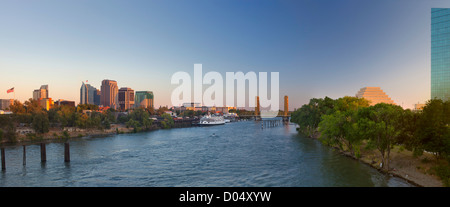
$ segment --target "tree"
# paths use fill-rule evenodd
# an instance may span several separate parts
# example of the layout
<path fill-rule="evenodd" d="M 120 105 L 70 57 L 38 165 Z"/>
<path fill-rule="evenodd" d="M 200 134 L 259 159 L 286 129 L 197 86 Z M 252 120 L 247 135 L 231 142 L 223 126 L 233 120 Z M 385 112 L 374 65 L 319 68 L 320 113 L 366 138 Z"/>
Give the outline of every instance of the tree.
<path fill-rule="evenodd" d="M 153 107 L 148 107 L 144 109 L 151 115 L 155 115 L 156 113 Z"/>
<path fill-rule="evenodd" d="M 368 100 L 363 98 L 359 98 L 355 97 L 346 96 L 336 100 L 334 107 L 335 110 L 343 111 L 352 110 L 357 110 L 360 108 L 365 107 L 369 107 L 369 105 L 370 105 Z"/>
<path fill-rule="evenodd" d="M 325 99 L 319 99 L 315 98 L 311 99 L 309 103 L 304 105 L 300 108 L 291 114 L 291 122 L 297 123 L 299 125 L 299 129 L 305 134 L 310 137 L 314 135 L 317 130 L 319 124 L 323 115 L 330 114 L 334 112 L 334 105 L 335 101 L 328 97 L 323 98 Z"/>
<path fill-rule="evenodd" d="M 414 112 L 408 109 L 405 109 L 402 115 L 404 117 L 400 120 L 402 121 L 401 125 L 403 126 L 403 130 L 399 137 L 398 138 L 398 143 L 404 145 L 406 149 L 412 151 L 414 156 L 417 156 L 422 154 L 423 152 L 423 148 L 421 144 L 420 145 L 420 140 L 418 136 L 419 128 L 419 118 L 420 118 L 422 114 L 420 113 Z"/>
<path fill-rule="evenodd" d="M 38 100 L 35 100 L 31 98 L 29 100 L 24 102 L 24 106 L 26 110 L 26 113 L 36 113 L 42 111 L 43 107 L 40 104 Z"/>
<path fill-rule="evenodd" d="M 57 112 L 58 114 L 58 118 L 62 128 L 65 127 L 70 127 L 75 126 L 76 117 L 75 112 L 76 114 L 75 107 L 67 106 L 61 106 L 59 111 Z"/>
<path fill-rule="evenodd" d="M 358 134 L 357 117 L 357 110 L 348 110 L 343 112 L 337 111 L 329 115 L 323 115 L 323 119 L 319 124 L 319 130 L 321 133 L 319 140 L 323 143 L 333 146 L 337 146 L 340 150 L 344 150 L 348 149 L 351 153 L 357 157 L 360 157 L 359 150 L 360 144 L 362 140 Z"/>
<path fill-rule="evenodd" d="M 49 120 L 46 112 L 41 111 L 33 114 L 33 119 L 32 126 L 35 131 L 36 132 L 41 134 L 46 133 L 49 131 Z"/>
<path fill-rule="evenodd" d="M 93 110 L 95 111 L 99 109 L 99 107 L 97 105 L 93 104 L 79 104 L 78 106 L 77 104 L 76 110 L 78 113 L 82 113 L 84 109 L 85 110 Z"/>
<path fill-rule="evenodd" d="M 145 110 L 141 108 L 140 108 L 133 110 L 128 116 L 129 122 L 128 120 L 127 125 L 128 126 L 129 125 L 136 126 L 135 129 L 138 127 L 142 127 L 145 129 L 146 129 L 150 128 L 153 123 L 153 120 L 150 119 L 150 114 Z"/>
<path fill-rule="evenodd" d="M 362 139 L 358 134 L 358 130 L 357 121 L 358 120 L 357 111 L 360 108 L 369 106 L 369 102 L 367 100 L 360 98 L 346 96 L 342 98 L 335 100 L 332 110 L 328 109 L 328 112 L 334 110 L 334 112 L 330 114 L 326 114 L 322 115 L 322 120 L 319 124 L 318 130 L 321 132 L 320 136 L 320 140 L 325 144 L 333 146 L 337 146 L 341 150 L 350 150 L 351 153 L 357 157 L 360 157 L 359 150 Z M 345 145 L 346 149 L 343 149 Z"/>
<path fill-rule="evenodd" d="M 368 145 L 373 147 L 377 149 L 380 153 L 382 161 L 382 167 L 389 171 L 389 167 L 390 151 L 393 146 L 398 142 L 398 138 L 403 131 L 402 120 L 403 109 L 399 106 L 394 105 L 390 104 L 380 103 L 373 106 L 359 109 L 358 112 L 359 119 L 358 121 L 359 135 L 361 138 L 369 140 Z"/>
<path fill-rule="evenodd" d="M 160 116 L 166 113 L 164 112 L 169 110 L 168 109 L 167 107 L 161 107 L 161 105 L 157 111 L 156 109 L 156 114 Z"/>
<path fill-rule="evenodd" d="M 418 120 L 417 135 L 417 140 L 415 138 L 414 149 L 420 152 L 424 150 L 429 152 L 433 152 L 437 159 L 442 158 L 450 154 L 450 101 L 444 102 L 439 99 L 433 99 L 428 101 L 421 114 Z"/>
<path fill-rule="evenodd" d="M 75 126 L 79 128 L 87 128 L 88 119 L 89 119 L 88 115 L 86 114 L 74 113 L 75 117 Z"/>
<path fill-rule="evenodd" d="M 12 105 L 9 106 L 9 110 L 10 110 L 15 114 L 21 114 L 26 113 L 26 110 L 24 106 L 20 101 L 16 100 L 14 100 Z"/>
<path fill-rule="evenodd" d="M 87 121 L 87 127 L 90 128 L 95 128 L 102 129 L 102 116 L 104 116 L 100 113 L 95 111 L 91 113 L 90 116 Z"/>
<path fill-rule="evenodd" d="M 140 126 L 139 122 L 134 120 L 135 119 L 130 118 L 128 122 L 126 122 L 126 126 L 127 128 L 132 127 L 134 130 L 134 132 L 140 131 Z"/>
<path fill-rule="evenodd" d="M 54 126 L 58 124 L 59 124 L 60 118 L 58 112 L 59 110 L 60 112 L 60 107 L 58 106 L 56 106 L 52 108 L 47 112 L 49 121 L 52 126 Z"/>
<path fill-rule="evenodd" d="M 173 119 L 169 114 L 165 113 L 160 116 L 165 119 L 162 121 L 161 122 L 162 127 L 165 129 L 167 129 L 173 127 L 174 123 Z"/>

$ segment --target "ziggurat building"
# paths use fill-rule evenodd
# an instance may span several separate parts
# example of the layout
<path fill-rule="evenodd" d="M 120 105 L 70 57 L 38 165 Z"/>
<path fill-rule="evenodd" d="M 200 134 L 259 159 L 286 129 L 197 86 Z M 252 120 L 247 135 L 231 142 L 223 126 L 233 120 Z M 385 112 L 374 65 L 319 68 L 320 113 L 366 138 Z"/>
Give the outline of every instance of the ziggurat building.
<path fill-rule="evenodd" d="M 379 88 L 381 87 L 363 87 L 365 88 L 361 88 L 356 95 L 357 98 L 364 98 L 370 101 L 370 107 L 379 103 L 395 104 L 384 91 Z"/>

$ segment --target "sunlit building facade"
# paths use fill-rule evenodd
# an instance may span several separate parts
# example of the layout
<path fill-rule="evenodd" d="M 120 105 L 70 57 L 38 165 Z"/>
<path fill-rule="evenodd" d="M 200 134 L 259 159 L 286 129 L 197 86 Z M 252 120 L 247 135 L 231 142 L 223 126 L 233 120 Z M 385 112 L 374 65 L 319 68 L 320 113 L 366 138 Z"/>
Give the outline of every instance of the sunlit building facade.
<path fill-rule="evenodd" d="M 125 111 L 133 107 L 135 102 L 134 91 L 133 89 L 125 87 L 123 87 L 118 90 L 118 102 L 121 110 L 124 111 Z"/>
<path fill-rule="evenodd" d="M 431 99 L 437 98 L 445 101 L 450 99 L 450 8 L 432 8 L 431 11 Z"/>
<path fill-rule="evenodd" d="M 101 88 L 101 92 L 100 105 L 102 105 L 104 107 L 109 107 L 115 109 L 119 108 L 118 107 L 118 86 L 116 81 L 112 80 L 103 80 L 102 83 Z"/>
<path fill-rule="evenodd" d="M 44 99 L 49 98 L 49 94 L 48 85 L 43 85 L 39 88 L 41 89 L 37 89 L 33 91 L 33 99 L 36 100 Z"/>
<path fill-rule="evenodd" d="M 154 96 L 152 91 L 136 91 L 135 96 L 135 108 L 140 108 L 138 107 L 145 108 L 153 108 L 154 106 Z"/>
<path fill-rule="evenodd" d="M 100 105 L 100 97 L 101 95 L 99 90 L 89 84 L 85 84 L 83 81 L 80 90 L 80 104 L 91 104 Z"/>
<path fill-rule="evenodd" d="M 379 87 L 363 87 L 365 88 L 361 88 L 360 91 L 357 92 L 356 97 L 359 98 L 364 98 L 369 101 L 370 106 L 376 105 L 376 104 L 380 103 L 395 104 L 387 94 Z"/>

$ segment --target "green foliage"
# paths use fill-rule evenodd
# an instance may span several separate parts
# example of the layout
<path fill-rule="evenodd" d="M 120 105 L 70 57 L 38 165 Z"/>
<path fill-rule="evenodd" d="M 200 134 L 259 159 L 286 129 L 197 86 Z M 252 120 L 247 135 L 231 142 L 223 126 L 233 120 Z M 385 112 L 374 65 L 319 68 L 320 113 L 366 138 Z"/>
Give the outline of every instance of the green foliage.
<path fill-rule="evenodd" d="M 307 136 L 312 137 L 316 132 L 323 114 L 324 115 L 330 114 L 334 112 L 334 108 L 335 100 L 328 97 L 323 98 L 325 99 L 317 99 L 315 98 L 311 99 L 309 103 L 304 105 L 300 108 L 295 111 L 291 114 L 291 122 L 295 123 L 299 125 L 300 131 L 307 135 Z"/>
<path fill-rule="evenodd" d="M 126 126 L 127 128 L 132 127 L 134 130 L 134 132 L 138 132 L 144 129 L 149 129 L 152 125 L 154 120 L 150 119 L 150 114 L 147 110 L 140 108 L 139 108 L 134 110 L 125 118 L 122 119 L 125 120 L 129 120 L 126 122 Z"/>
<path fill-rule="evenodd" d="M 404 110 L 399 106 L 384 103 L 380 103 L 366 108 L 362 108 L 358 111 L 359 121 L 358 119 L 359 135 L 360 137 L 369 141 L 369 144 L 372 144 L 380 153 L 382 159 L 383 167 L 389 170 L 389 166 L 390 152 L 394 145 L 394 144 L 398 143 L 398 139 L 403 131 L 402 119 L 403 117 L 402 115 Z"/>
<path fill-rule="evenodd" d="M 85 110 L 91 110 L 95 111 L 99 109 L 99 107 L 97 105 L 93 104 L 79 104 L 76 108 L 76 110 L 78 113 L 82 113 L 84 109 Z"/>
<path fill-rule="evenodd" d="M 366 107 L 369 105 L 367 100 L 353 97 L 343 97 L 335 100 L 334 105 L 334 112 L 330 114 L 326 114 L 322 115 L 322 120 L 319 124 L 318 130 L 321 134 L 319 139 L 324 143 L 326 143 L 329 145 L 338 147 L 341 150 L 349 150 L 352 154 L 356 156 L 360 156 L 360 147 L 362 138 L 359 134 L 359 129 L 357 123 L 358 120 L 357 111 L 359 108 Z M 328 110 L 329 113 L 333 110 Z"/>
<path fill-rule="evenodd" d="M 88 115 L 86 114 L 74 113 L 75 121 L 75 126 L 79 128 L 87 128 L 88 124 L 88 120 L 90 119 Z"/>
<path fill-rule="evenodd" d="M 418 118 L 417 123 L 417 129 L 415 138 L 410 145 L 417 151 L 421 151 L 425 150 L 429 152 L 434 152 L 437 158 L 443 158 L 450 155 L 450 101 L 443 102 L 442 100 L 437 99 L 433 99 L 428 101 L 422 112 Z"/>
<path fill-rule="evenodd" d="M 70 138 L 70 135 L 68 131 L 66 130 L 64 130 L 62 134 L 62 138 L 66 139 Z"/>
<path fill-rule="evenodd" d="M 10 111 L 11 111 L 15 114 L 21 114 L 26 113 L 26 110 L 24 106 L 20 101 L 16 100 L 14 100 L 13 104 L 9 106 Z"/>
<path fill-rule="evenodd" d="M 129 128 L 129 127 L 133 128 L 136 133 L 137 129 L 140 125 L 140 123 L 131 118 L 126 124 L 126 127 Z"/>
<path fill-rule="evenodd" d="M 436 174 L 442 181 L 445 187 L 450 187 L 450 166 L 447 164 L 440 164 L 431 168 L 434 170 Z"/>
<path fill-rule="evenodd" d="M 39 112 L 35 112 L 37 113 L 33 114 L 33 119 L 32 126 L 36 133 L 43 134 L 43 133 L 47 133 L 49 130 L 49 121 L 47 113 L 41 111 Z"/>
<path fill-rule="evenodd" d="M 29 100 L 24 102 L 24 108 L 26 109 L 26 113 L 31 113 L 31 114 L 40 112 L 44 109 L 43 108 L 38 100 L 35 100 L 31 98 Z"/>
<path fill-rule="evenodd" d="M 161 117 L 165 119 L 162 122 L 161 120 L 161 124 L 164 129 L 168 129 L 172 127 L 173 127 L 174 123 L 173 118 L 168 114 L 166 113 L 161 116 Z"/>

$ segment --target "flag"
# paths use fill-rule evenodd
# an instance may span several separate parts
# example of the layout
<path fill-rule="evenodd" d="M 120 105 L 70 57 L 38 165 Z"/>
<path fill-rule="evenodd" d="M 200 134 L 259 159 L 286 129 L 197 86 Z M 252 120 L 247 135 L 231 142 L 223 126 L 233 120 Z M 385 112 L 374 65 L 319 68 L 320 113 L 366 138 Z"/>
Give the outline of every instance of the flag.
<path fill-rule="evenodd" d="M 7 89 L 7 93 L 14 92 L 14 87 L 8 90 Z"/>

